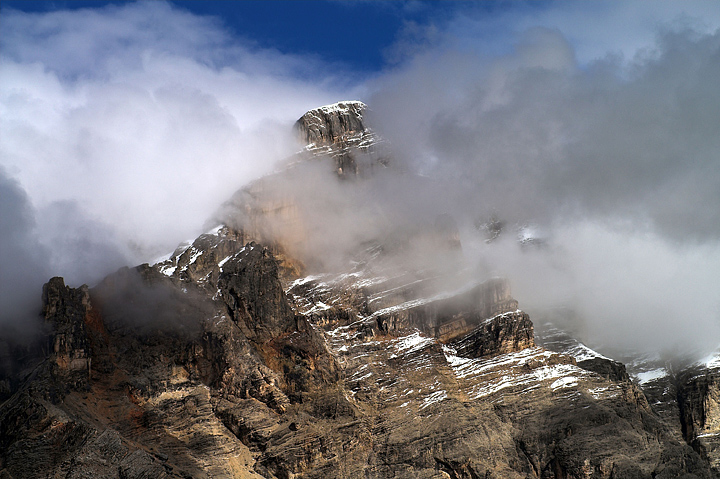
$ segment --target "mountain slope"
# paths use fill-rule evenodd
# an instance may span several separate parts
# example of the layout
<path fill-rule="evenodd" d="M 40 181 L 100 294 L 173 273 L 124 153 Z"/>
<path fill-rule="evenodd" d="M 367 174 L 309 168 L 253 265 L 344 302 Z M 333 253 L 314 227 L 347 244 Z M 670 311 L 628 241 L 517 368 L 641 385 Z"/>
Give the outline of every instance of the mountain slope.
<path fill-rule="evenodd" d="M 345 102 L 308 112 L 295 127 L 308 145 L 281 171 L 241 190 L 215 215 L 221 224 L 154 264 L 122 269 L 93 288 L 69 288 L 60 277 L 51 279 L 44 288 L 43 319 L 50 329 L 46 357 L 0 407 L 0 478 L 60 477 L 477 478 L 708 478 L 717 476 L 717 452 L 711 439 L 717 428 L 717 383 L 714 370 L 682 380 L 682 435 L 657 412 L 621 365 L 573 342 L 543 337 L 544 348 L 536 344 L 533 324 L 502 278 L 478 278 L 463 266 L 462 247 L 452 218 L 438 217 L 421 228 L 398 230 L 395 223 L 383 220 L 345 238 L 317 229 L 323 222 L 343 225 L 342 217 L 367 205 L 353 203 L 367 191 L 367 184 L 394 167 L 383 143 L 364 123 L 364 104 Z M 343 192 L 354 200 L 318 215 L 314 208 L 329 190 Z M 319 181 L 299 188 L 291 185 L 306 177 Z"/>

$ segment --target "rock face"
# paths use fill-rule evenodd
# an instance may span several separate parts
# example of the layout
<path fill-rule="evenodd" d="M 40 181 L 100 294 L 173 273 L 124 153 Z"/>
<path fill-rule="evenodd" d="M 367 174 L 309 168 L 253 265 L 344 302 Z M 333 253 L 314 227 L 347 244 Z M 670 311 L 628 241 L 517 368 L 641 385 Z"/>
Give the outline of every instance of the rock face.
<path fill-rule="evenodd" d="M 717 408 L 718 386 L 717 378 L 720 377 L 720 354 L 716 353 L 714 357 L 707 358 L 706 362 L 682 366 L 674 366 L 672 361 L 645 355 L 629 358 L 629 367 L 598 354 L 564 333 L 545 324 L 540 333 L 540 342 L 549 349 L 566 354 L 576 358 L 578 366 L 602 375 L 611 380 L 627 382 L 631 380 L 641 388 L 650 408 L 658 419 L 666 425 L 668 433 L 675 439 L 688 444 L 701 456 L 710 469 L 712 478 L 720 475 L 720 432 L 718 426 L 720 415 Z"/>
<path fill-rule="evenodd" d="M 295 124 L 295 129 L 308 157 L 328 156 L 334 159 L 335 170 L 339 178 L 351 178 L 361 175 L 371 174 L 375 169 L 387 167 L 390 158 L 383 141 L 366 124 L 364 117 L 367 112 L 367 105 L 358 101 L 349 101 L 321 107 L 305 113 Z"/>
<path fill-rule="evenodd" d="M 96 316 L 91 307 L 89 293 L 87 286 L 76 289 L 65 286 L 63 278 L 55 277 L 45 284 L 42 291 L 43 305 L 42 313 L 46 322 L 51 324 L 53 332 L 50 337 L 49 352 L 49 359 L 54 369 L 54 374 L 68 386 L 76 388 L 83 388 L 87 386 L 91 368 L 90 345 L 88 335 L 88 329 L 93 326 Z"/>
<path fill-rule="evenodd" d="M 535 345 L 532 323 L 527 314 L 521 311 L 501 314 L 484 321 L 467 335 L 456 342 L 456 352 L 459 357 L 476 358 L 511 353 L 534 347 Z"/>
<path fill-rule="evenodd" d="M 534 324 L 512 296 L 508 281 L 496 278 L 482 280 L 462 269 L 462 250 L 454 220 L 443 216 L 422 231 L 407 233 L 399 241 L 371 238 L 341 269 L 315 269 L 293 256 L 292 234 L 271 220 L 274 205 L 281 205 L 280 217 L 303 224 L 286 194 L 287 172 L 264 179 L 262 198 L 246 200 L 258 191 L 248 187 L 225 213 L 227 221 L 156 263 L 118 270 L 93 288 L 68 288 L 60 277 L 51 279 L 43 290 L 43 319 L 50 329 L 45 357 L 0 406 L 0 478 L 218 478 L 507 478 L 528 479 L 709 478 L 717 476 L 715 437 L 718 423 L 717 378 L 711 374 L 689 376 L 678 389 L 685 432 L 684 438 L 654 410 L 637 384 L 631 381 L 623 365 L 595 353 L 581 344 L 542 339 L 547 348 L 535 344 Z M 367 134 L 360 105 L 348 103 L 305 114 L 298 127 L 307 140 L 339 155 L 354 151 L 353 140 Z M 428 260 L 414 269 L 403 254 L 415 240 Z M 311 168 L 322 153 L 304 151 L 299 164 Z M 345 163 L 336 182 L 347 187 Z"/>
<path fill-rule="evenodd" d="M 295 127 L 303 144 L 319 146 L 329 146 L 346 141 L 349 137 L 360 135 L 366 131 L 366 127 L 363 121 L 363 114 L 367 108 L 365 104 L 359 101 L 350 101 L 348 102 L 341 102 L 312 110 L 304 114 L 296 123 Z"/>
<path fill-rule="evenodd" d="M 215 299 L 205 291 L 207 284 L 189 281 L 186 268 L 169 278 L 156 267 L 141 266 L 133 270 L 124 269 L 106 279 L 94 290 L 66 288 L 61 278 L 53 278 L 45 287 L 43 312 L 53 327 L 49 357 L 24 386 L 0 407 L 0 464 L 3 477 L 204 477 L 253 477 L 253 454 L 241 439 L 245 419 L 250 415 L 277 423 L 294 401 L 311 401 L 322 384 L 338 382 L 337 366 L 318 333 L 302 318 L 296 319 L 287 302 L 278 277 L 277 264 L 268 250 L 251 243 L 226 256 L 214 287 Z M 235 241 L 231 234 L 224 238 L 230 243 Z"/>
<path fill-rule="evenodd" d="M 379 306 L 370 307 L 380 330 L 386 333 L 415 328 L 446 341 L 473 331 L 480 322 L 486 321 L 486 326 L 492 328 L 502 321 L 498 315 L 516 311 L 519 303 L 511 297 L 508 281 L 496 278 L 478 285 L 467 292 L 442 294 L 435 298 L 425 299 L 416 298 L 417 292 L 413 289 L 405 292 L 401 287 L 393 287 L 393 294 L 382 297 L 375 296 L 373 303 Z M 532 328 L 530 321 L 521 321 L 525 325 L 531 325 L 524 335 L 532 338 Z M 535 345 L 531 341 L 527 346 Z"/>
<path fill-rule="evenodd" d="M 264 343 L 294 328 L 295 324 L 294 316 L 285 298 L 284 292 L 278 278 L 278 266 L 269 250 L 250 243 L 233 256 L 224 266 L 219 276 L 218 287 L 221 296 L 227 305 L 228 313 L 243 331 L 247 338 L 259 343 Z"/>
<path fill-rule="evenodd" d="M 678 401 L 684 438 L 709 462 L 716 472 L 720 474 L 720 368 L 704 367 L 692 368 L 679 376 Z"/>
<path fill-rule="evenodd" d="M 379 216 L 377 211 L 363 211 L 366 201 L 358 184 L 364 179 L 375 177 L 390 168 L 390 157 L 386 142 L 370 129 L 363 118 L 368 108 L 361 102 L 354 101 L 328 105 L 308 112 L 297 121 L 295 129 L 303 148 L 288 161 L 284 168 L 275 174 L 258 180 L 237 191 L 214 215 L 214 220 L 236 230 L 245 242 L 254 241 L 269 248 L 281 262 L 281 274 L 286 277 L 301 275 L 307 269 L 322 269 L 331 252 L 317 244 L 328 239 L 328 234 L 319 233 L 329 225 L 340 223 L 346 209 L 353 208 L 356 213 L 366 217 Z M 348 235 L 347 230 L 332 232 L 339 235 Z"/>

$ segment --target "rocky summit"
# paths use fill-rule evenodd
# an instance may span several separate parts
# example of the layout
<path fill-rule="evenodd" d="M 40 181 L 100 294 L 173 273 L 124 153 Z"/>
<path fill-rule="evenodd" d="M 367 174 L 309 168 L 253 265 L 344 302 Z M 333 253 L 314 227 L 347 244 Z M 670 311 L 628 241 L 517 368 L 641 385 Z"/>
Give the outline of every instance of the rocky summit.
<path fill-rule="evenodd" d="M 294 127 L 304 146 L 280 171 L 241 189 L 214 215 L 217 226 L 155 263 L 121 269 L 92 288 L 67 286 L 62 278 L 51 278 L 42 290 L 41 323 L 46 333 L 34 355 L 25 350 L 23 364 L 2 370 L 0 417 L 0 478 L 428 478 L 659 479 L 720 477 L 720 355 L 675 371 L 650 358 L 627 365 L 597 353 L 566 333 L 544 323 L 538 331 L 503 277 L 481 278 L 463 269 L 462 246 L 453 217 L 441 216 L 421 227 L 397 232 L 391 220 L 355 241 L 343 242 L 322 228 L 349 216 L 346 207 L 312 216 L 314 198 L 328 190 L 349 194 L 394 168 L 388 145 L 365 124 L 366 106 L 359 102 L 343 102 L 307 112 Z M 308 188 L 291 186 L 317 169 L 328 174 Z M 7 342 L 1 352 L 8 356 L 18 348 Z M 328 259 L 338 248 L 343 250 L 332 262 Z"/>

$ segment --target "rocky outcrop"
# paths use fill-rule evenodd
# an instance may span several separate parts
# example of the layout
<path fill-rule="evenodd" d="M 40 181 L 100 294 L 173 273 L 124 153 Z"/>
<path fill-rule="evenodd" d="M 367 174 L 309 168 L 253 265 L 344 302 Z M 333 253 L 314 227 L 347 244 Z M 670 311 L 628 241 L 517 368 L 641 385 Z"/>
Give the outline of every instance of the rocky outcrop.
<path fill-rule="evenodd" d="M 498 315 L 482 322 L 470 333 L 464 337 L 452 343 L 458 356 L 469 358 L 476 358 L 520 351 L 527 348 L 531 348 L 535 346 L 533 327 L 528 315 L 521 311 L 515 311 Z"/>
<path fill-rule="evenodd" d="M 622 363 L 605 358 L 597 357 L 577 362 L 578 366 L 584 369 L 595 372 L 609 379 L 617 382 L 630 381 L 630 378 L 625 367 Z"/>
<path fill-rule="evenodd" d="M 338 177 L 344 179 L 372 175 L 374 170 L 386 168 L 390 162 L 390 155 L 381 138 L 377 136 L 367 124 L 365 118 L 367 107 L 364 103 L 357 101 L 348 101 L 324 106 L 307 112 L 295 123 L 295 129 L 301 143 L 304 147 L 302 157 L 306 159 L 329 157 L 334 160 L 335 171 Z"/>
<path fill-rule="evenodd" d="M 43 377 L 37 376 L 0 408 L 0 469 L 6 477 L 201 477 L 408 478 L 475 477 L 520 478 L 710 477 L 705 461 L 687 445 L 673 440 L 632 383 L 576 366 L 575 359 L 534 346 L 531 320 L 521 310 L 499 314 L 475 323 L 470 333 L 444 342 L 411 327 L 386 334 L 372 327 L 372 313 L 366 307 L 374 289 L 360 293 L 370 281 L 355 275 L 357 293 L 349 294 L 347 279 L 329 284 L 316 279 L 293 281 L 292 305 L 299 305 L 298 293 L 308 302 L 292 311 L 279 279 L 277 265 L 269 249 L 250 243 L 220 259 L 215 267 L 203 266 L 217 281 L 214 288 L 200 280 L 190 281 L 166 264 L 121 270 L 89 292 L 89 301 L 103 325 L 104 343 L 88 333 L 92 360 L 88 390 L 71 389 L 55 405 L 32 393 Z M 508 301 L 509 289 L 495 279 L 481 288 L 456 295 L 456 315 L 466 306 L 485 312 Z M 324 310 L 321 305 L 347 309 L 321 330 L 312 311 Z M 207 246 L 212 249 L 223 239 L 220 232 Z M 48 312 L 64 302 L 50 298 Z"/>
<path fill-rule="evenodd" d="M 297 120 L 295 127 L 302 143 L 306 145 L 328 146 L 347 141 L 348 138 L 362 134 L 367 129 L 362 117 L 368 106 L 359 101 L 346 101 L 310 110 Z"/>
<path fill-rule="evenodd" d="M 412 297 L 408 298 L 407 294 L 418 295 L 418 290 L 405 291 L 401 288 L 394 288 L 394 293 L 373 302 L 383 307 L 374 311 L 372 315 L 376 320 L 379 330 L 386 333 L 416 328 L 446 341 L 462 336 L 475 329 L 482 322 L 497 315 L 517 311 L 518 303 L 511 295 L 508 280 L 496 278 L 482 283 L 465 292 L 453 293 L 441 293 L 427 300 Z M 529 334 L 532 338 L 532 327 Z"/>
<path fill-rule="evenodd" d="M 91 305 L 88 287 L 84 285 L 77 289 L 65 286 L 63 278 L 55 277 L 43 286 L 42 296 L 43 304 L 42 312 L 45 322 L 50 324 L 51 332 L 49 339 L 49 359 L 53 367 L 53 372 L 56 377 L 67 386 L 80 389 L 87 387 L 91 365 L 91 351 L 88 330 L 95 318 Z"/>
<path fill-rule="evenodd" d="M 344 222 L 344 209 L 353 205 L 352 197 L 342 194 L 339 180 L 361 180 L 376 177 L 390 166 L 390 155 L 385 143 L 365 122 L 367 107 L 361 102 L 341 102 L 309 111 L 298 120 L 295 127 L 302 149 L 286 161 L 284 168 L 272 175 L 256 180 L 238 191 L 213 215 L 216 221 L 230 227 L 245 242 L 254 241 L 268 247 L 281 262 L 281 274 L 300 276 L 308 269 L 321 269 L 326 266 L 329 251 L 318 252 L 318 243 L 328 238 L 319 231 L 322 225 L 335 225 Z M 445 240 L 453 244 L 457 243 L 457 238 L 445 232 Z M 361 197 L 356 202 L 356 211 L 366 207 Z M 373 210 L 366 214 L 378 216 L 378 211 Z"/>
<path fill-rule="evenodd" d="M 247 338 L 261 344 L 292 330 L 296 327 L 294 316 L 285 298 L 285 294 L 279 280 L 277 263 L 269 250 L 254 243 L 249 243 L 225 263 L 217 284 L 220 296 L 227 306 L 228 313 L 244 333 Z"/>
<path fill-rule="evenodd" d="M 678 401 L 681 417 L 682 431 L 685 438 L 712 466 L 716 474 L 720 475 L 720 370 L 703 367 L 691 369 L 680 376 L 678 383 Z"/>
<path fill-rule="evenodd" d="M 160 266 L 122 269 L 94 288 L 69 289 L 61 278 L 54 278 L 44 287 L 44 317 L 54 328 L 50 336 L 51 347 L 47 360 L 15 395 L 0 407 L 0 473 L 5 477 L 42 477 L 60 473 L 68 477 L 252 477 L 253 453 L 232 431 L 241 431 L 232 417 L 245 416 L 248 407 L 276 420 L 295 403 L 303 403 L 319 414 L 328 414 L 326 384 L 338 384 L 338 367 L 316 330 L 290 310 L 278 277 L 278 264 L 267 249 L 253 243 L 238 248 L 212 267 L 198 265 L 194 273 L 206 267 L 209 274 L 194 281 L 188 280 L 191 263 L 183 260 L 176 276 L 164 274 Z M 231 240 L 223 247 L 205 237 L 208 249 L 202 252 L 209 257 L 212 251 L 230 247 Z M 212 289 L 208 285 L 215 271 L 218 279 Z"/>

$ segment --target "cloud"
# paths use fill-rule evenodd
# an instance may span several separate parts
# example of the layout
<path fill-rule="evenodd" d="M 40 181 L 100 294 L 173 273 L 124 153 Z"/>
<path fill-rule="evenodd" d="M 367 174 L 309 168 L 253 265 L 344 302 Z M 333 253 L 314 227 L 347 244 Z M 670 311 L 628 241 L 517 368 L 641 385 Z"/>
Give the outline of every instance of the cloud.
<path fill-rule="evenodd" d="M 714 240 L 720 237 L 720 164 L 717 159 L 720 143 L 717 127 L 720 120 L 720 94 L 714 86 L 720 75 L 720 33 L 695 39 L 688 31 L 663 36 L 657 57 L 633 64 L 630 73 L 614 63 L 598 62 L 583 70 L 574 65 L 571 47 L 557 31 L 530 31 L 513 55 L 495 61 L 482 70 L 472 66 L 463 71 L 462 63 L 450 56 L 430 57 L 383 81 L 372 100 L 378 123 L 408 159 L 436 175 L 461 180 L 481 210 L 494 209 L 510 221 L 549 221 L 561 214 L 612 218 L 617 216 L 650 223 L 670 239 Z M 450 89 L 440 74 L 427 74 L 431 70 L 452 74 Z"/>
<path fill-rule="evenodd" d="M 393 44 L 386 48 L 383 54 L 386 61 L 391 64 L 397 64 L 414 56 L 419 52 L 428 48 L 436 42 L 439 35 L 438 29 L 433 23 L 426 25 L 411 20 L 404 22 Z"/>
<path fill-rule="evenodd" d="M 56 201 L 38 211 L 36 215 L 37 230 L 43 233 L 38 238 L 39 243 L 47 250 L 53 252 L 46 267 L 49 271 L 63 272 L 66 283 L 73 285 L 88 283 L 93 284 L 104 278 L 107 273 L 133 263 L 133 254 L 130 245 L 124 243 L 114 228 L 108 223 L 93 218 L 74 201 Z"/>
<path fill-rule="evenodd" d="M 643 35 L 643 49 L 617 40 L 604 51 L 612 52 L 616 46 L 631 56 L 591 54 L 577 47 L 572 35 L 578 34 L 571 8 L 562 15 L 553 5 L 541 18 L 566 18 L 539 28 L 515 13 L 517 33 L 509 49 L 482 50 L 486 40 L 474 28 L 485 23 L 462 18 L 448 24 L 443 42 L 420 53 L 373 83 L 370 102 L 378 129 L 386 134 L 407 166 L 452 185 L 445 196 L 450 211 L 462 226 L 466 254 L 478 264 L 479 274 L 510 275 L 521 305 L 539 318 L 561 307 L 575 310 L 573 326 L 586 341 L 607 348 L 685 351 L 716 348 L 720 322 L 720 297 L 713 287 L 720 283 L 720 92 L 715 86 L 720 76 L 720 30 L 687 28 L 689 21 L 652 24 L 654 36 Z M 472 225 L 486 222 L 494 215 L 506 223 L 505 239 L 486 245 Z M 546 248 L 520 248 L 515 241 L 516 232 L 528 224 L 545 232 Z"/>
<path fill-rule="evenodd" d="M 2 8 L 0 48 L 0 164 L 2 168 L 0 300 L 3 327 L 34 323 L 40 307 L 41 285 L 52 276 L 63 276 L 71 286 L 95 283 L 122 265 L 136 265 L 173 250 L 179 242 L 197 236 L 214 210 L 238 188 L 273 169 L 274 164 L 297 149 L 290 126 L 307 109 L 343 98 L 351 83 L 318 60 L 255 47 L 254 42 L 231 35 L 217 18 L 196 15 L 164 2 L 141 2 L 90 9 L 28 13 Z"/>
<path fill-rule="evenodd" d="M 0 149 L 6 171 L 19 182 L 37 208 L 43 210 L 56 204 L 74 205 L 74 219 L 84 214 L 88 221 L 105 225 L 92 231 L 113 231 L 115 244 L 129 250 L 134 261 L 145 261 L 197 233 L 208 215 L 235 190 L 252 179 L 271 171 L 276 161 L 292 153 L 296 147 L 291 134 L 291 123 L 309 108 L 336 100 L 348 88 L 346 79 L 328 73 L 319 61 L 256 48 L 251 43 L 231 36 L 215 18 L 194 15 L 164 2 L 140 2 L 94 9 L 30 14 L 4 9 L 2 19 L 2 62 L 0 66 L 0 103 L 3 133 Z M 58 274 L 73 276 L 73 270 L 64 268 Z M 72 260 L 64 259 L 61 263 L 71 268 Z"/>
<path fill-rule="evenodd" d="M 499 275 L 510 278 L 514 295 L 520 302 L 520 307 L 530 314 L 538 330 L 544 330 L 546 321 L 573 334 L 579 339 L 605 353 L 619 358 L 628 357 L 637 352 L 685 357 L 700 357 L 717 348 L 720 335 L 720 293 L 717 288 L 720 265 L 720 248 L 717 243 L 677 245 L 650 231 L 632 232 L 590 218 L 556 227 L 541 246 L 519 246 L 512 229 L 490 244 L 468 231 L 462 236 L 464 255 L 478 267 L 478 275 Z"/>
<path fill-rule="evenodd" d="M 572 44 L 579 64 L 583 66 L 610 57 L 629 62 L 639 53 L 648 53 L 654 50 L 658 35 L 665 31 L 689 29 L 705 34 L 714 32 L 720 25 L 720 13 L 712 0 L 691 0 L 687 1 L 665 0 L 655 3 L 651 10 L 641 1 L 614 2 L 607 0 L 592 2 L 549 2 L 499 3 L 490 8 L 486 5 L 480 5 L 473 9 L 465 9 L 444 23 L 445 47 L 460 50 L 473 50 L 484 55 L 499 56 L 511 53 L 517 38 L 527 31 L 538 27 L 562 32 L 563 36 Z"/>
<path fill-rule="evenodd" d="M 40 244 L 36 235 L 34 212 L 27 196 L 18 183 L 8 177 L 0 166 L 0 226 L 0 265 L 0 330 L 5 335 L 10 331 L 17 333 L 26 333 L 37 330 L 32 324 L 36 321 L 40 311 L 41 285 L 47 280 L 49 272 L 48 264 L 49 252 Z"/>

